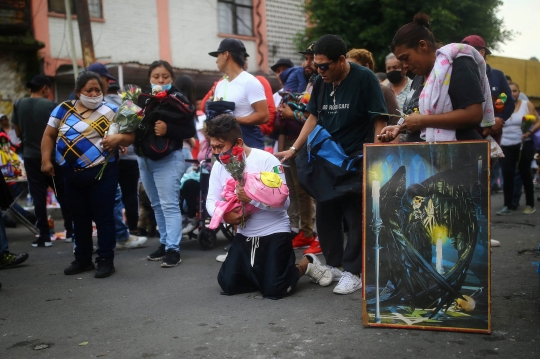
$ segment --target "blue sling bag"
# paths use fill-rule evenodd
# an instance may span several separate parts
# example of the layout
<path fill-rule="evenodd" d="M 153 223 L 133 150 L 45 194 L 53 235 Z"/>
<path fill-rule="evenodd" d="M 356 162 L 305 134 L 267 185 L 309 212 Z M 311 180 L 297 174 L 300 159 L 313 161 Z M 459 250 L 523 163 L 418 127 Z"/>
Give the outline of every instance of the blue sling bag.
<path fill-rule="evenodd" d="M 297 169 L 299 183 L 302 188 L 319 203 L 330 201 L 349 195 L 362 193 L 362 160 L 363 154 L 358 154 L 349 156 L 344 151 L 341 145 L 332 139 L 331 134 L 323 127 L 320 119 L 320 115 L 322 103 L 323 85 L 321 85 L 318 98 L 318 107 L 319 117 L 318 124 L 309 135 L 306 144 L 300 149 L 295 161 Z"/>

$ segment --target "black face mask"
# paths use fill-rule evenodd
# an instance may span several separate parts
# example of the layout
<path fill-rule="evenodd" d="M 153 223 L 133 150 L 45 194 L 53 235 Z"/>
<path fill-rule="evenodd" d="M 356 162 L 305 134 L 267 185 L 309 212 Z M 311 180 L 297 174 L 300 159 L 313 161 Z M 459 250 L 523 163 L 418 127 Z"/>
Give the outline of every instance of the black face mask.
<path fill-rule="evenodd" d="M 401 81 L 403 77 L 402 72 L 402 70 L 394 70 L 386 73 L 387 77 L 387 78 L 392 84 L 396 84 L 400 82 Z"/>
<path fill-rule="evenodd" d="M 219 157 L 223 155 L 228 154 L 231 156 L 232 156 L 232 151 L 234 146 L 236 146 L 236 142 L 239 140 L 237 140 L 230 149 L 224 152 L 217 154 L 213 154 L 217 162 L 222 163 Z"/>

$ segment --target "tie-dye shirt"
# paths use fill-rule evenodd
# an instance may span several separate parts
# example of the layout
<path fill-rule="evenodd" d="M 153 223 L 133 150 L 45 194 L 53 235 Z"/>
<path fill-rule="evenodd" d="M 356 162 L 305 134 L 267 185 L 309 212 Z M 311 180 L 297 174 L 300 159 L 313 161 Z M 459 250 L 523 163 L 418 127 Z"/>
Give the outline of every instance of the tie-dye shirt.
<path fill-rule="evenodd" d="M 94 110 L 88 110 L 88 112 L 92 111 L 87 118 L 83 118 L 75 109 L 75 101 L 65 101 L 56 107 L 51 114 L 48 125 L 59 130 L 56 147 L 56 160 L 61 166 L 77 170 L 93 167 L 103 163 L 108 154 L 101 146 L 102 140 L 108 129 L 117 109 L 115 105 L 108 103 L 102 103 L 99 107 Z M 116 160 L 115 156 L 111 156 L 108 162 L 112 162 Z"/>

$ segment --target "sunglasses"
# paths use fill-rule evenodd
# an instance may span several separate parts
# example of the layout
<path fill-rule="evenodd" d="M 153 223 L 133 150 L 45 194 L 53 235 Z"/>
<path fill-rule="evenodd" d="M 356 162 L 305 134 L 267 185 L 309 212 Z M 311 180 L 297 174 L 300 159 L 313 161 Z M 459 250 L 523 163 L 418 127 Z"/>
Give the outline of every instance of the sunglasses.
<path fill-rule="evenodd" d="M 314 62 L 313 63 L 314 67 L 323 71 L 327 71 L 329 68 L 329 66 L 335 61 L 331 60 L 333 61 L 326 63 L 322 64 L 318 64 Z"/>

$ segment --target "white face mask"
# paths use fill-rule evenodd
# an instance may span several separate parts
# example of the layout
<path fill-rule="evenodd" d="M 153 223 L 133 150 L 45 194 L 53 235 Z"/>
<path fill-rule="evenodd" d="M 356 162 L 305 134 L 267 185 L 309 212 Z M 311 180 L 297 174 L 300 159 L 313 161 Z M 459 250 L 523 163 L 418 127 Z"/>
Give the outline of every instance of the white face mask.
<path fill-rule="evenodd" d="M 100 95 L 96 97 L 89 97 L 82 94 L 80 94 L 79 98 L 81 102 L 86 108 L 91 109 L 95 109 L 100 106 L 103 100 L 103 95 Z"/>

